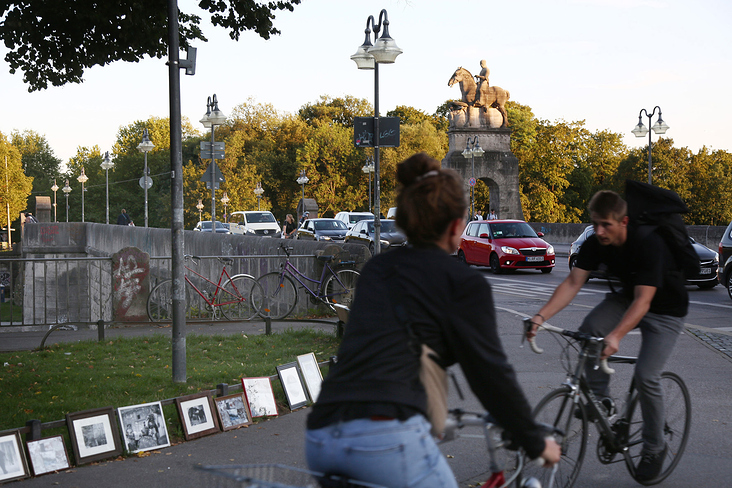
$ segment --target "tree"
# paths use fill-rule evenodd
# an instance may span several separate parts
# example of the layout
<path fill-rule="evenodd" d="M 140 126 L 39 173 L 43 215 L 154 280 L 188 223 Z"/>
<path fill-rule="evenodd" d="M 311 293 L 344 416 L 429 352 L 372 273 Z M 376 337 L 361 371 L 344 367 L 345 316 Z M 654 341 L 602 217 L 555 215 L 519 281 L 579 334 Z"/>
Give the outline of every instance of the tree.
<path fill-rule="evenodd" d="M 137 62 L 146 56 L 161 58 L 167 54 L 167 31 L 168 27 L 167 0 L 152 0 L 144 4 L 134 0 L 120 0 L 100 3 L 95 0 L 11 0 L 3 3 L 0 9 L 0 37 L 9 51 L 5 57 L 12 74 L 21 69 L 30 92 L 47 88 L 49 82 L 56 87 L 70 82 L 81 83 L 85 69 L 98 65 L 102 66 L 115 61 Z M 280 32 L 273 25 L 276 10 L 291 10 L 302 0 L 273 0 L 267 3 L 261 3 L 254 0 L 198 0 L 199 8 L 209 13 L 212 25 L 228 29 L 230 38 L 237 40 L 242 32 L 252 30 L 265 39 Z M 207 41 L 200 27 L 200 16 L 179 10 L 180 44 L 185 47 L 195 40 Z"/>
<path fill-rule="evenodd" d="M 33 178 L 33 187 L 32 192 L 27 202 L 27 208 L 35 208 L 34 195 L 48 195 L 55 179 L 60 178 L 60 168 L 61 160 L 55 156 L 45 137 L 31 130 L 27 130 L 21 133 L 14 130 L 11 136 L 12 145 L 16 147 L 21 155 L 23 168 L 26 175 Z"/>
<path fill-rule="evenodd" d="M 348 96 L 341 98 L 331 98 L 326 95 L 322 95 L 317 103 L 308 103 L 301 108 L 298 112 L 299 117 L 309 125 L 315 126 L 318 123 L 335 123 L 344 126 L 353 126 L 355 117 L 368 117 L 373 115 L 373 108 L 367 100 Z"/>
<path fill-rule="evenodd" d="M 0 226 L 5 227 L 7 226 L 9 216 L 11 222 L 16 220 L 20 212 L 26 209 L 26 201 L 32 190 L 32 186 L 33 178 L 25 175 L 22 166 L 22 158 L 20 153 L 16 147 L 9 142 L 4 134 L 0 132 Z"/>

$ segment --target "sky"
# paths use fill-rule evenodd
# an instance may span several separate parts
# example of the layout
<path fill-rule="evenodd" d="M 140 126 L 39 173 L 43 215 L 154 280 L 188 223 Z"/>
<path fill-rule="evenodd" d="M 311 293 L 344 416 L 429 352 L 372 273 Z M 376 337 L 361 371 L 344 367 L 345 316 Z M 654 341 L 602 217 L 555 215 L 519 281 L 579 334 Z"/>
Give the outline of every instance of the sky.
<path fill-rule="evenodd" d="M 381 65 L 379 72 L 379 102 L 381 115 L 401 104 L 432 114 L 447 99 L 460 99 L 459 86 L 447 87 L 448 80 L 460 65 L 476 75 L 484 58 L 490 71 L 490 83 L 508 90 L 513 101 L 529 106 L 537 118 L 550 121 L 583 121 L 589 131 L 608 130 L 622 134 L 628 147 L 644 147 L 649 140 L 631 135 L 641 109 L 660 107 L 676 147 L 687 147 L 695 153 L 702 147 L 732 151 L 732 139 L 725 121 L 732 110 L 729 87 L 732 76 L 732 3 L 727 0 L 493 0 L 380 0 L 304 0 L 290 12 L 278 12 L 274 23 L 283 33 L 266 41 L 249 31 L 234 42 L 223 29 L 202 24 L 208 43 L 199 42 L 196 75 L 187 77 L 181 69 L 181 113 L 203 132 L 199 119 L 205 114 L 207 97 L 216 93 L 221 111 L 227 114 L 250 98 L 257 103 L 271 103 L 279 112 L 292 113 L 325 95 L 335 98 L 350 95 L 374 103 L 374 71 L 359 70 L 350 57 L 363 42 L 367 17 L 387 9 L 391 36 L 403 52 L 392 65 Z M 2 96 L 0 132 L 32 130 L 45 136 L 56 156 L 66 163 L 80 148 L 98 145 L 103 152 L 111 149 L 120 128 L 149 117 L 169 117 L 167 59 L 146 59 L 138 63 L 117 62 L 85 71 L 85 82 L 29 93 L 20 73 L 11 76 L 3 59 L 7 49 L 0 44 L 0 84 Z M 178 0 L 181 10 L 206 17 L 193 0 Z"/>

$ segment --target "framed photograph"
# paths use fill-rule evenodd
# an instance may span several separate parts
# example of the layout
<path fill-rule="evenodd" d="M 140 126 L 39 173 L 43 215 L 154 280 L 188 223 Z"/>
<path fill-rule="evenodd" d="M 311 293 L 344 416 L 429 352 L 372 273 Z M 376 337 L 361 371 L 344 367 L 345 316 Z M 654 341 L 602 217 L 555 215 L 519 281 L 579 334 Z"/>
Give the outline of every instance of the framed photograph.
<path fill-rule="evenodd" d="M 163 413 L 161 402 L 148 403 L 118 408 L 118 416 L 125 443 L 126 450 L 131 453 L 152 450 L 170 446 L 169 438 Z"/>
<path fill-rule="evenodd" d="M 72 413 L 66 415 L 66 420 L 69 432 L 76 464 L 79 465 L 116 456 L 122 454 L 122 447 L 114 417 L 114 410 L 112 406 Z"/>
<path fill-rule="evenodd" d="M 29 472 L 21 439 L 19 432 L 17 431 L 0 436 L 0 482 L 21 479 L 29 476 Z"/>
<path fill-rule="evenodd" d="M 292 410 L 305 406 L 308 400 L 298 367 L 297 362 L 292 362 L 284 365 L 277 366 L 277 371 L 291 411 Z"/>
<path fill-rule="evenodd" d="M 31 467 L 35 476 L 67 469 L 70 467 L 68 456 L 62 435 L 29 441 L 28 440 L 27 445 Z"/>
<path fill-rule="evenodd" d="M 175 400 L 176 404 L 181 420 L 183 427 L 185 439 L 189 440 L 215 433 L 220 431 L 218 418 L 214 412 L 214 406 L 210 393 L 199 393 L 177 398 Z"/>
<path fill-rule="evenodd" d="M 219 417 L 222 430 L 227 431 L 251 424 L 252 422 L 251 417 L 244 394 L 244 392 L 217 398 L 214 400 Z"/>
<path fill-rule="evenodd" d="M 267 416 L 277 416 L 278 412 L 270 379 L 269 377 L 253 377 L 251 378 L 242 378 L 243 389 L 252 418 Z"/>
<path fill-rule="evenodd" d="M 311 352 L 307 354 L 297 356 L 297 361 L 299 366 L 309 395 L 312 402 L 315 403 L 319 395 L 323 378 L 315 354 Z"/>

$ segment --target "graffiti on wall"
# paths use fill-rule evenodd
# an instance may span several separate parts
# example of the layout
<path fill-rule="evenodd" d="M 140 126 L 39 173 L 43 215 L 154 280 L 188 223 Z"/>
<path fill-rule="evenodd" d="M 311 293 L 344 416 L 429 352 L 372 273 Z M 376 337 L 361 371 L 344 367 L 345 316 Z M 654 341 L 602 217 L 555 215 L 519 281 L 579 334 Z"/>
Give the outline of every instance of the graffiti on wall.
<path fill-rule="evenodd" d="M 149 255 L 136 247 L 127 247 L 112 255 L 113 267 L 112 271 L 113 283 L 113 296 L 115 320 L 122 321 L 147 321 L 146 305 L 149 283 Z"/>

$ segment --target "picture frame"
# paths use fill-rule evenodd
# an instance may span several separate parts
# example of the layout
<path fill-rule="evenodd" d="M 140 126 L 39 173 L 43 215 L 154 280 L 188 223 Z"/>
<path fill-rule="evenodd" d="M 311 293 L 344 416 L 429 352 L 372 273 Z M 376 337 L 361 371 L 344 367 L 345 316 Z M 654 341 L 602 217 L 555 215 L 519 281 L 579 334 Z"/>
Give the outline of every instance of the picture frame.
<path fill-rule="evenodd" d="M 51 437 L 27 441 L 27 446 L 30 464 L 32 468 L 34 476 L 65 470 L 70 468 L 70 464 L 67 451 L 64 443 L 63 436 L 60 435 Z"/>
<path fill-rule="evenodd" d="M 276 369 L 286 397 L 291 412 L 308 404 L 308 399 L 297 362 L 292 362 L 286 364 L 277 366 Z"/>
<path fill-rule="evenodd" d="M 175 401 L 183 428 L 184 436 L 186 440 L 190 440 L 212 434 L 220 431 L 218 417 L 215 412 L 213 401 L 211 394 L 207 393 L 198 393 L 176 398 Z"/>
<path fill-rule="evenodd" d="M 130 453 L 134 453 L 158 449 L 170 446 L 170 438 L 168 434 L 161 403 L 160 401 L 117 408 L 118 416 L 126 450 Z"/>
<path fill-rule="evenodd" d="M 110 406 L 66 414 L 66 420 L 72 445 L 73 454 L 77 465 L 83 464 L 121 455 L 123 450 L 114 416 L 114 408 Z"/>
<path fill-rule="evenodd" d="M 242 384 L 245 396 L 252 418 L 279 415 L 271 383 L 270 377 L 251 377 L 249 378 L 242 378 Z"/>
<path fill-rule="evenodd" d="M 2 470 L 0 470 L 0 482 L 4 482 L 21 479 L 25 478 L 29 476 L 29 470 L 19 431 L 18 430 L 0 436 L 0 460 L 2 460 Z"/>
<path fill-rule="evenodd" d="M 297 356 L 297 362 L 300 368 L 301 373 L 310 398 L 313 403 L 316 402 L 320 392 L 323 379 L 315 354 L 313 352 Z"/>
<path fill-rule="evenodd" d="M 219 417 L 220 425 L 223 431 L 227 431 L 250 425 L 252 420 L 247 401 L 243 392 L 226 396 L 215 398 L 214 401 Z"/>

